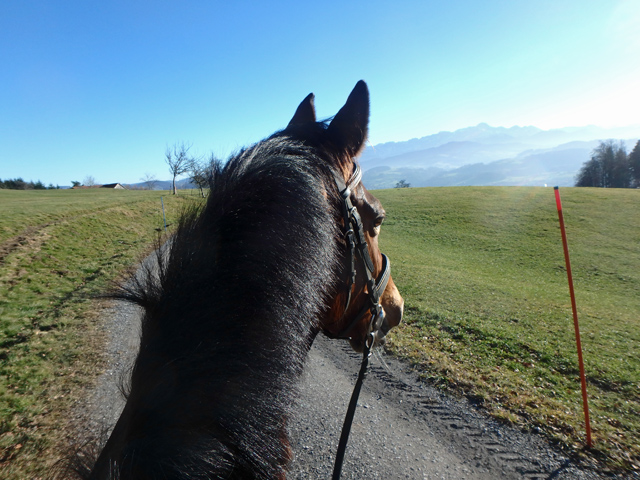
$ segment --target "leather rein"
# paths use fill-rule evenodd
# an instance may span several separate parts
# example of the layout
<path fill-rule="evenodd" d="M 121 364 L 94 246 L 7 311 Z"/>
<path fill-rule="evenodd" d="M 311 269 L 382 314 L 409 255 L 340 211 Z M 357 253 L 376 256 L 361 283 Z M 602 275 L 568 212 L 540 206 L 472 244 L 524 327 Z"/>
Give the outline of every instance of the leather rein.
<path fill-rule="evenodd" d="M 351 271 L 348 282 L 348 292 L 345 304 L 345 314 L 350 304 L 352 292 L 356 279 L 356 260 L 358 256 L 363 263 L 367 281 L 368 300 L 359 312 L 342 331 L 335 335 L 330 335 L 334 338 L 350 338 L 351 331 L 367 313 L 371 312 L 371 319 L 367 336 L 364 343 L 362 363 L 346 414 L 336 455 L 332 479 L 339 480 L 349 435 L 355 412 L 360 391 L 366 372 L 370 355 L 370 351 L 375 341 L 376 333 L 382 326 L 384 318 L 384 312 L 380 300 L 390 278 L 390 263 L 386 255 L 382 254 L 382 268 L 377 278 L 364 234 L 362 220 L 356 208 L 351 201 L 351 193 L 356 189 L 362 178 L 362 171 L 356 162 L 354 171 L 346 185 L 341 175 L 334 173 L 336 184 L 342 198 L 342 211 L 344 222 L 344 233 L 347 244 L 347 264 Z"/>

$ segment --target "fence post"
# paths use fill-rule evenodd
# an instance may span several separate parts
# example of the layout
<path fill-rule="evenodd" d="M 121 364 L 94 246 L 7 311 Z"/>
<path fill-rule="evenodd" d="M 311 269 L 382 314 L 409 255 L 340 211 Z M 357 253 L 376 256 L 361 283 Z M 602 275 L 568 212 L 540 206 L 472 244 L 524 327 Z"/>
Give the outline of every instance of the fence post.
<path fill-rule="evenodd" d="M 562 209 L 559 191 L 559 187 L 557 185 L 554 189 L 561 231 L 568 281 L 573 314 L 574 326 L 579 365 L 584 412 L 586 428 L 586 435 L 587 447 L 591 449 L 592 443 L 587 393 L 580 334 L 575 296 L 572 277 L 567 240 L 565 229 Z"/>
<path fill-rule="evenodd" d="M 167 228 L 166 219 L 164 205 L 163 201 L 163 197 L 161 195 L 161 201 L 163 217 L 164 226 L 165 234 L 167 230 Z"/>

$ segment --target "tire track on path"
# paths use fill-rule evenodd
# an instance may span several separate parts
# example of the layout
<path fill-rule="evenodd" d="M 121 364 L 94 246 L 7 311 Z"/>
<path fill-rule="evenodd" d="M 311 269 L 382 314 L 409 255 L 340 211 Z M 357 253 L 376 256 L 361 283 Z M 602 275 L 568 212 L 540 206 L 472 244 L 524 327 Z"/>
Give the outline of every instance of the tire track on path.
<path fill-rule="evenodd" d="M 451 397 L 419 381 L 415 372 L 396 359 L 383 354 L 372 356 L 370 370 L 362 388 L 342 471 L 343 479 L 571 479 L 601 479 L 595 472 L 581 470 L 569 459 L 552 449 L 542 438 L 507 427 L 485 416 L 466 401 Z M 290 470 L 289 479 L 331 478 L 334 457 L 344 417 L 361 359 L 348 345 L 319 336 L 312 349 L 300 387 L 298 409 L 291 420 L 290 429 L 295 457 Z"/>
<path fill-rule="evenodd" d="M 371 366 L 362 390 L 342 470 L 342 479 L 476 479 L 480 480 L 507 479 L 591 480 L 606 478 L 592 471 L 582 470 L 567 457 L 551 448 L 541 437 L 523 433 L 503 425 L 485 416 L 466 401 L 451 397 L 419 381 L 416 373 L 400 361 L 379 352 L 371 358 Z M 299 387 L 300 391 L 297 405 L 288 425 L 294 456 L 288 479 L 331 479 L 335 453 L 344 417 L 361 359 L 345 342 L 333 341 L 319 335 L 310 353 Z M 85 402 L 78 407 L 79 438 L 91 438 L 110 431 L 117 420 L 124 404 L 120 388 L 135 357 L 139 340 L 140 309 L 123 302 L 114 302 L 104 313 L 104 326 L 110 339 L 105 354 L 108 359 L 108 366 Z"/>

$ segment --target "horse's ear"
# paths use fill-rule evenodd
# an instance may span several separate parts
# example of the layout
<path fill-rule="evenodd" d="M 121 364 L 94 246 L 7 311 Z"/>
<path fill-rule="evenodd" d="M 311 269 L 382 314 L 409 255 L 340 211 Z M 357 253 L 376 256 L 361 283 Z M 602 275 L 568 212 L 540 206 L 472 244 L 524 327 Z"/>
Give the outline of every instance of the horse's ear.
<path fill-rule="evenodd" d="M 356 85 L 350 94 L 345 105 L 340 110 L 331 122 L 329 126 L 328 130 L 340 148 L 346 149 L 352 157 L 355 157 L 361 150 L 367 137 L 369 117 L 369 93 L 368 88 L 365 82 L 361 80 Z"/>
<path fill-rule="evenodd" d="M 291 127 L 295 125 L 300 125 L 308 123 L 316 123 L 316 116 L 314 104 L 314 94 L 310 93 L 300 104 L 297 109 L 293 117 L 289 123 L 287 127 Z"/>

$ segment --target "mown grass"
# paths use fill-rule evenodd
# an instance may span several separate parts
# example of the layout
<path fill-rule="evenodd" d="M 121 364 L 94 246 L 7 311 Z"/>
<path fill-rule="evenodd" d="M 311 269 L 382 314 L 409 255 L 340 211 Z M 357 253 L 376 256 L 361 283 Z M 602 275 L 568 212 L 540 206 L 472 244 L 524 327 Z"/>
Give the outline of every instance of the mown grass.
<path fill-rule="evenodd" d="M 640 190 L 561 189 L 584 351 L 594 443 L 593 451 L 583 451 L 585 432 L 573 322 L 555 200 L 552 188 L 466 188 L 399 189 L 375 192 L 389 214 L 381 235 L 381 246 L 391 259 L 393 276 L 406 302 L 405 322 L 392 336 L 390 350 L 413 361 L 426 380 L 467 395 L 495 416 L 550 437 L 568 449 L 611 470 L 640 470 L 640 277 Z"/>
<path fill-rule="evenodd" d="M 43 478 L 64 450 L 66 416 L 74 402 L 100 371 L 102 364 L 101 352 L 104 336 L 93 316 L 97 295 L 102 294 L 149 249 L 163 224 L 159 192 L 91 190 L 77 191 L 0 191 L 0 470 L 2 479 Z M 172 197 L 164 191 L 164 201 L 169 222 L 174 221 L 185 199 Z"/>

